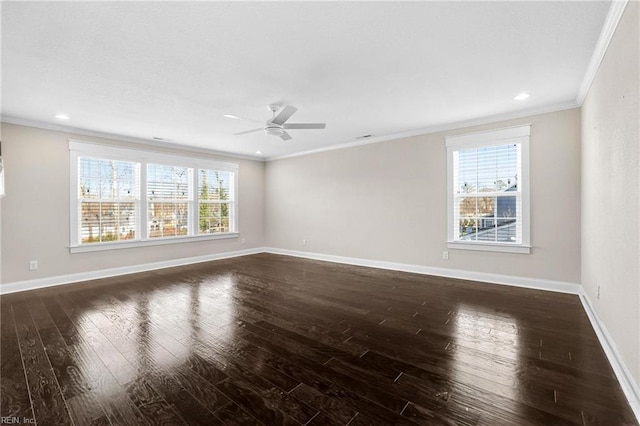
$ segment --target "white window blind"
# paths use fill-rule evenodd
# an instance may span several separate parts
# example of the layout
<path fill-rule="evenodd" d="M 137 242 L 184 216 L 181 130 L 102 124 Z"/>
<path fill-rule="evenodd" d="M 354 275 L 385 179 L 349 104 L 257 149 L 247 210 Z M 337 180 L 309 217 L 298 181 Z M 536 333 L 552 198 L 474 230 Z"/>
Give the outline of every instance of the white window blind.
<path fill-rule="evenodd" d="M 529 240 L 528 223 L 528 141 L 529 125 L 518 128 L 512 128 L 496 131 L 447 139 L 449 163 L 449 243 L 453 243 L 452 248 L 492 249 L 498 246 L 506 249 L 498 251 L 510 251 L 507 247 L 524 247 L 528 253 Z"/>

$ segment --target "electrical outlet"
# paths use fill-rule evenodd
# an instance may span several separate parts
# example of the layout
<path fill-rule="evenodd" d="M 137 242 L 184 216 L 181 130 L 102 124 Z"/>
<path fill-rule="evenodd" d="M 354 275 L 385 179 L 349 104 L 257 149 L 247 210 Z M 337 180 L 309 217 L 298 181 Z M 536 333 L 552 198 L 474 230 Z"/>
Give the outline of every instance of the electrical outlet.
<path fill-rule="evenodd" d="M 444 260 L 448 260 L 449 258 L 449 252 L 447 251 L 443 251 L 442 254 L 442 259 Z"/>
<path fill-rule="evenodd" d="M 601 289 L 599 284 L 597 287 L 597 292 L 596 299 L 599 300 L 600 298 L 600 291 Z"/>
<path fill-rule="evenodd" d="M 307 239 L 303 239 L 302 241 L 302 245 L 305 245 L 306 247 L 307 243 Z"/>
<path fill-rule="evenodd" d="M 38 269 L 38 261 L 36 260 L 32 260 L 30 261 L 29 262 L 29 270 L 33 271 Z"/>

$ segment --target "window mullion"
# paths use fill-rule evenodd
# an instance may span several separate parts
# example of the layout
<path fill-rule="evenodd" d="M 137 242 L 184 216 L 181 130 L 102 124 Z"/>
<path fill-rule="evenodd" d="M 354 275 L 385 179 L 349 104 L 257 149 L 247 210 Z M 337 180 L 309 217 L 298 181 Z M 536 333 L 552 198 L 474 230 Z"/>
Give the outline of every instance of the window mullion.
<path fill-rule="evenodd" d="M 194 167 L 190 184 L 191 203 L 190 207 L 191 209 L 189 221 L 189 235 L 195 236 L 199 234 L 199 217 L 200 205 L 199 198 L 198 177 L 200 172 L 200 168 L 195 168 Z"/>
<path fill-rule="evenodd" d="M 147 196 L 147 162 L 142 162 L 140 166 L 140 211 L 139 216 L 140 214 L 139 222 L 141 239 L 145 240 L 149 239 L 149 231 L 150 223 L 149 225 L 148 206 L 149 202 Z"/>

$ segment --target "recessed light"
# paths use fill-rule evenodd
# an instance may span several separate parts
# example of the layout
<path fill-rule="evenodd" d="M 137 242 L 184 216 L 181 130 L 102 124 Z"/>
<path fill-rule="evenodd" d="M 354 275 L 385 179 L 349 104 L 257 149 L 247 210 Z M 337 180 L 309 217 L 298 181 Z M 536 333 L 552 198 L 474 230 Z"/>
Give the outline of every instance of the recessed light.
<path fill-rule="evenodd" d="M 65 120 L 70 120 L 70 116 L 69 116 L 65 114 L 56 114 L 54 117 L 58 119 Z"/>
<path fill-rule="evenodd" d="M 224 117 L 234 119 L 239 119 L 239 117 L 233 115 L 225 114 Z"/>
<path fill-rule="evenodd" d="M 255 154 L 260 155 L 262 154 L 262 152 L 258 150 L 258 151 L 255 152 Z"/>
<path fill-rule="evenodd" d="M 517 95 L 512 99 L 517 100 L 519 100 L 518 101 L 527 99 L 531 96 L 530 95 L 529 93 L 524 93 L 524 92 Z"/>

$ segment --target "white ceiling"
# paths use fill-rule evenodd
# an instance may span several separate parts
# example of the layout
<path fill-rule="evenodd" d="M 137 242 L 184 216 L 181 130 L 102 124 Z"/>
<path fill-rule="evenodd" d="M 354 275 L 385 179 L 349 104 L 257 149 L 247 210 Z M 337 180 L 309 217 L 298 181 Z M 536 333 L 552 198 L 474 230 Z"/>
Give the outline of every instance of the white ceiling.
<path fill-rule="evenodd" d="M 505 114 L 565 107 L 574 104 L 611 2 L 554 2 L 178 2 L 2 2 L 2 117 L 65 126 L 148 140 L 157 136 L 190 146 L 252 156 L 259 149 L 265 159 L 351 142 L 365 133 L 381 137 Z M 224 118 L 225 113 L 265 120 L 271 117 L 266 105 L 272 103 L 291 104 L 300 109 L 289 122 L 327 122 L 326 130 L 290 130 L 293 139 L 285 142 L 261 132 L 238 137 L 231 134 L 257 127 L 254 123 Z M 513 101 L 513 97 L 523 90 L 532 94 L 527 101 Z M 68 113 L 72 119 L 63 123 L 52 116 L 58 113 Z"/>

